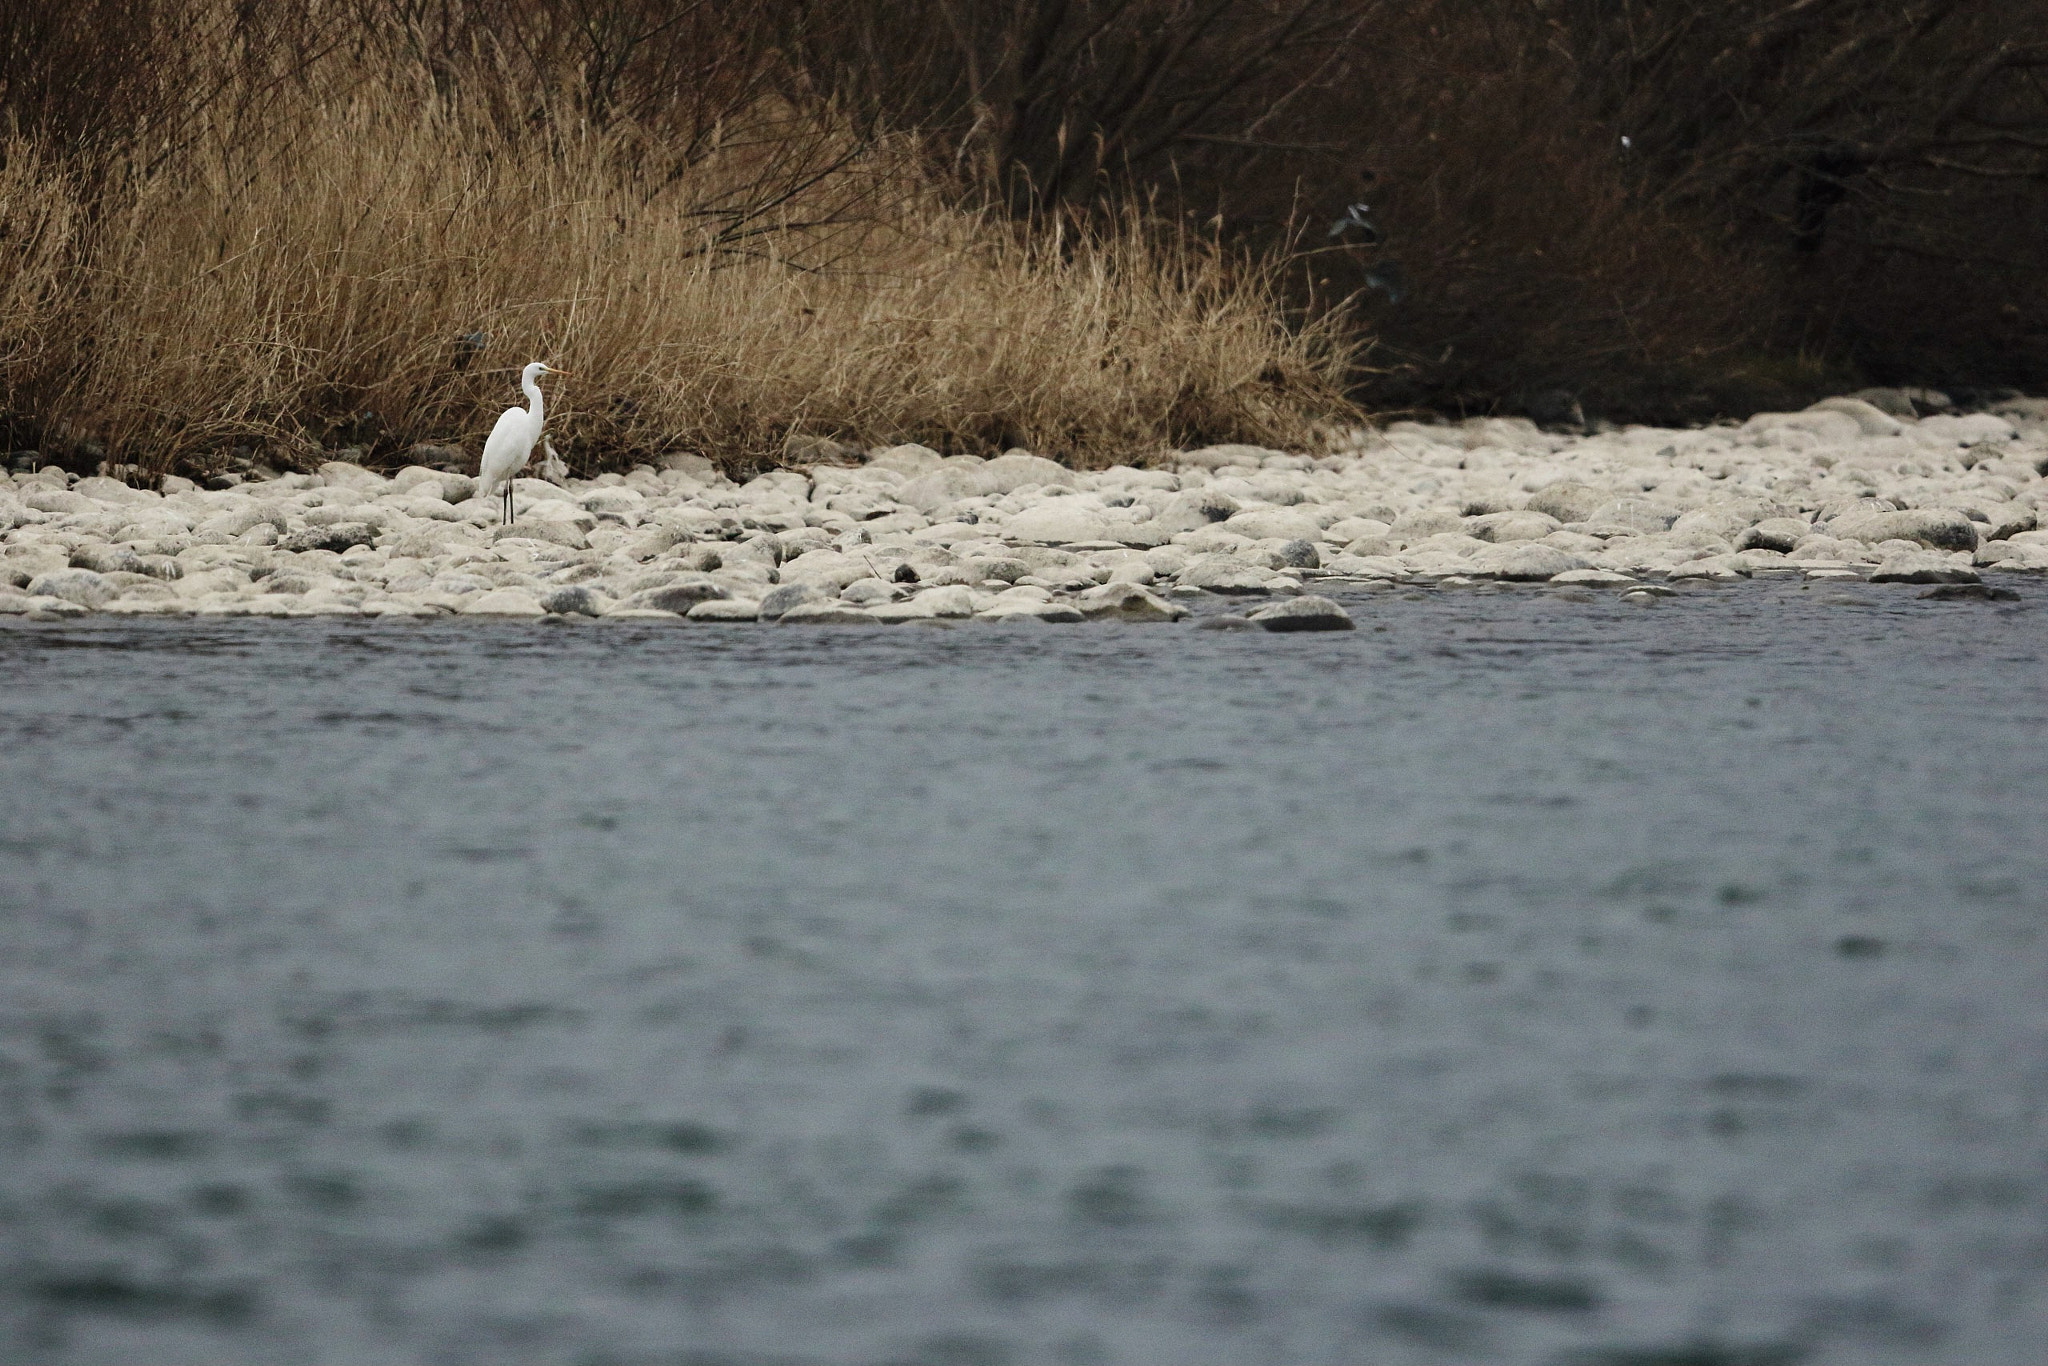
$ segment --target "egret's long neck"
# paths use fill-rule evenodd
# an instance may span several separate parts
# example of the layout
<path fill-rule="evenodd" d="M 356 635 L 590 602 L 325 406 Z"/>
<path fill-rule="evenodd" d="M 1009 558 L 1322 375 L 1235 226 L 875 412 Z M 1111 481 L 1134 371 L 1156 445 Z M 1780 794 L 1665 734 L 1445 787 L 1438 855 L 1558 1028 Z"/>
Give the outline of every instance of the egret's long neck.
<path fill-rule="evenodd" d="M 535 430 L 539 429 L 544 420 L 544 403 L 542 393 L 534 379 L 522 378 L 522 390 L 530 398 L 530 414 Z"/>

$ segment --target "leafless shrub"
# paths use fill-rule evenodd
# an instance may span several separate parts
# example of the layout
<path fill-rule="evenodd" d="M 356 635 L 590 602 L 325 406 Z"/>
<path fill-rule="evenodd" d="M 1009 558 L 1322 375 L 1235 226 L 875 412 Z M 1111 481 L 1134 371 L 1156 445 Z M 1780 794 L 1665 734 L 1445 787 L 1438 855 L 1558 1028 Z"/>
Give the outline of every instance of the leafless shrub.
<path fill-rule="evenodd" d="M 1133 185 L 1169 183 L 1189 150 L 1263 146 L 1265 131 L 1355 44 L 1380 0 L 904 0 L 795 7 L 783 19 L 785 42 L 809 73 L 854 107 L 886 122 L 912 122 L 949 148 L 957 164 L 999 189 L 1015 212 L 1030 214 L 1051 205 L 1112 204 Z"/>
<path fill-rule="evenodd" d="M 259 138 L 281 103 L 302 93 L 305 79 L 345 40 L 321 7 L 230 3 L 226 0 L 14 0 L 0 8 L 0 115 L 12 130 L 34 138 L 45 153 L 70 158 L 75 169 L 91 173 L 116 154 L 159 164 L 183 150 L 203 119 L 212 134 L 232 140 Z"/>
<path fill-rule="evenodd" d="M 621 119 L 653 132 L 680 156 L 732 132 L 787 75 L 788 67 L 773 41 L 780 0 L 350 0 L 354 41 L 390 69 L 409 69 L 425 77 L 442 98 L 459 98 L 512 120 L 544 118 L 566 98 L 579 116 L 602 126 Z"/>
<path fill-rule="evenodd" d="M 1340 296 L 1355 286 L 1386 365 L 1372 391 L 1400 401 L 1487 406 L 1557 384 L 1615 411 L 1670 418 L 1788 400 L 1800 387 L 1842 381 L 1851 362 L 1876 377 L 2048 383 L 2048 236 L 2036 230 L 2048 207 L 2048 2 L 2033 0 L 1464 0 L 1377 10 L 1342 58 L 1265 125 L 1257 162 L 1207 163 L 1199 146 L 1180 155 L 1176 182 L 1192 200 L 1271 233 L 1310 209 L 1329 222 L 1347 201 L 1369 200 L 1381 239 L 1314 257 L 1312 276 Z M 1398 305 L 1367 278 L 1397 259 L 1409 284 Z"/>

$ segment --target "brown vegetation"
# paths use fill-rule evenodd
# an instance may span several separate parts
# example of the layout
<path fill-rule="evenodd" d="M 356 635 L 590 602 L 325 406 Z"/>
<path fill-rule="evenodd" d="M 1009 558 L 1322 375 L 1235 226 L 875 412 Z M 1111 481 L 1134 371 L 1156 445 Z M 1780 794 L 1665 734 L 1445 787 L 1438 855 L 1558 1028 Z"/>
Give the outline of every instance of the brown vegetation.
<path fill-rule="evenodd" d="M 1353 401 L 1472 411 L 1574 398 L 1613 417 L 1700 417 L 1800 399 L 1858 380 L 2048 384 L 2048 0 L 986 0 L 321 0 L 310 8 L 195 0 L 19 0 L 0 14 L 0 414 L 19 443 L 92 442 L 153 469 L 205 466 L 240 444 L 286 459 L 329 441 L 368 443 L 381 459 L 422 438 L 474 442 L 511 387 L 505 368 L 542 353 L 580 372 L 560 411 L 586 465 L 677 447 L 759 462 L 815 436 L 991 449 L 1013 441 L 1082 460 L 1210 439 L 1298 442 Z M 1369 202 L 1368 228 L 1325 233 L 1351 201 Z"/>
<path fill-rule="evenodd" d="M 87 439 L 145 472 L 212 470 L 239 446 L 280 462 L 313 458 L 322 444 L 361 443 L 388 461 L 422 439 L 475 443 L 514 390 L 510 370 L 539 355 L 573 370 L 554 423 L 572 463 L 593 466 L 681 448 L 753 465 L 824 438 L 860 443 L 908 439 L 986 453 L 1014 443 L 1081 462 L 1225 439 L 1300 444 L 1317 421 L 1346 414 L 1347 344 L 1334 320 L 1287 326 L 1273 264 L 1140 215 L 1044 215 L 1025 233 L 933 166 L 912 134 L 849 126 L 824 98 L 802 100 L 749 42 L 727 52 L 725 67 L 682 73 L 726 93 L 688 109 L 635 106 L 637 60 L 660 58 L 647 39 L 610 63 L 578 63 L 572 84 L 530 64 L 560 33 L 467 44 L 413 17 L 395 29 L 365 27 L 376 45 L 286 55 L 277 71 L 242 72 L 210 103 L 143 87 L 135 103 L 161 98 L 159 117 L 121 131 L 97 119 L 89 101 L 10 142 L 0 174 L 0 224 L 10 286 L 0 301 L 0 380 L 16 425 L 55 449 Z M 259 102 L 247 85 L 261 78 L 293 93 Z"/>
<path fill-rule="evenodd" d="M 1071 233 L 1058 247 L 1021 241 L 987 216 L 950 205 L 899 164 L 911 153 L 883 145 L 850 150 L 813 127 L 806 157 L 791 157 L 793 135 L 709 154 L 676 183 L 631 133 L 570 124 L 534 147 L 490 123 L 383 90 L 309 110 L 296 124 L 288 164 L 241 150 L 189 157 L 103 193 L 85 244 L 93 271 L 80 275 L 49 230 L 41 235 L 41 330 L 92 342 L 22 351 L 10 387 L 147 469 L 205 468 L 238 444 L 263 446 L 274 459 L 310 458 L 322 442 L 372 444 L 382 459 L 425 439 L 475 441 L 514 391 L 507 367 L 541 355 L 575 372 L 554 418 L 571 458 L 594 464 L 682 448 L 753 463 L 806 436 L 865 441 L 900 438 L 986 451 L 1013 442 L 1083 460 L 1212 438 L 1304 440 L 1309 415 L 1341 407 L 1342 351 L 1325 330 L 1290 332 L 1277 323 L 1269 277 L 1203 243 L 1164 240 L 1140 224 Z M 488 343 L 474 360 L 459 339 L 479 332 Z M 45 176 L 35 203 L 62 202 Z"/>

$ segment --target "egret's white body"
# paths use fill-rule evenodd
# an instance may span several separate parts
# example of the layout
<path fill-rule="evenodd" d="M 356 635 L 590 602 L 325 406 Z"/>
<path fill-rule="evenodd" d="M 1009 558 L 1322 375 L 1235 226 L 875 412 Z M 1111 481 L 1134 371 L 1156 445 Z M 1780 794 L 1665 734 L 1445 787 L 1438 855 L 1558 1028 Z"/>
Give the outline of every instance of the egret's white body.
<path fill-rule="evenodd" d="M 503 495 L 503 522 L 511 523 L 515 516 L 512 480 L 529 462 L 535 445 L 541 438 L 544 415 L 544 399 L 536 381 L 542 374 L 567 374 L 538 361 L 526 365 L 521 375 L 521 388 L 530 401 L 530 408 L 510 407 L 501 414 L 485 444 L 480 464 L 478 497 L 488 497 L 496 490 Z"/>

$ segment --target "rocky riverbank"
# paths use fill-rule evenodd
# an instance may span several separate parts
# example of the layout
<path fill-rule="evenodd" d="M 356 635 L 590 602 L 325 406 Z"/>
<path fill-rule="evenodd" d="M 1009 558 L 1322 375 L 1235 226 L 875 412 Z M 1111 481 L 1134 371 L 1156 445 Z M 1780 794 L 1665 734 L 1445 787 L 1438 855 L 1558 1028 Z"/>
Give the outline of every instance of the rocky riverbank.
<path fill-rule="evenodd" d="M 1150 467 L 1078 472 L 1020 450 L 987 460 L 904 445 L 874 452 L 865 464 L 774 471 L 737 485 L 692 456 L 587 481 L 517 480 L 518 524 L 505 528 L 470 476 L 419 464 L 387 477 L 350 463 L 212 490 L 172 477 L 159 492 L 48 468 L 0 481 L 0 614 L 54 617 L 87 614 L 478 616 L 623 620 L 874 624 L 963 619 L 1179 619 L 1204 594 L 1238 599 L 1269 630 L 1348 627 L 1341 606 L 1310 591 L 1320 583 L 1464 585 L 1488 580 L 1566 585 L 1653 597 L 1667 580 L 1738 580 L 1766 574 L 1955 586 L 1944 593 L 2006 593 L 1987 573 L 2048 573 L 2048 400 L 2017 399 L 1985 413 L 1919 415 L 1906 394 L 1881 392 L 1699 430 L 1632 428 L 1565 437 L 1507 418 L 1438 425 L 1398 422 L 1318 456 L 1231 445 L 1164 454 Z"/>

